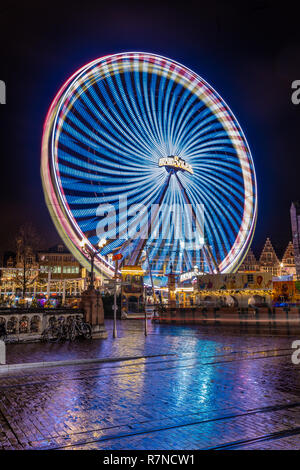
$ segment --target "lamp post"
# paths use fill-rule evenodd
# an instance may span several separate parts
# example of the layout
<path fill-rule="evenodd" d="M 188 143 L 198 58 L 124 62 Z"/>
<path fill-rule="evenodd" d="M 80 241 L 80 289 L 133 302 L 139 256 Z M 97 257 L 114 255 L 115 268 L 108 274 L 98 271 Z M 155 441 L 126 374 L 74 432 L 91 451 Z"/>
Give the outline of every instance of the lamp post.
<path fill-rule="evenodd" d="M 122 254 L 120 253 L 113 255 L 112 260 L 115 261 L 115 267 L 114 286 L 114 311 L 113 330 L 113 338 L 117 338 L 117 325 L 116 321 L 117 303 L 117 286 L 118 266 L 118 261 L 122 259 Z"/>
<path fill-rule="evenodd" d="M 51 287 L 50 289 L 51 277 L 51 271 L 52 269 L 49 265 L 48 270 L 48 275 L 47 290 L 47 300 L 51 299 L 50 298 L 50 291 Z"/>
<path fill-rule="evenodd" d="M 92 250 L 84 240 L 82 240 L 81 247 L 82 247 L 82 251 L 89 256 L 91 263 L 91 271 L 90 280 L 88 288 L 89 290 L 93 290 L 94 288 L 94 262 L 96 255 L 100 253 L 101 249 L 104 247 L 107 242 L 108 241 L 104 238 L 99 241 L 97 245 L 97 249 Z"/>
<path fill-rule="evenodd" d="M 284 265 L 282 261 L 280 264 L 280 277 L 282 277 L 282 272 Z"/>
<path fill-rule="evenodd" d="M 117 282 L 118 264 L 118 259 L 115 259 L 115 267 L 114 292 L 114 312 L 113 331 L 113 338 L 117 338 L 117 330 L 116 321 L 117 303 Z"/>
<path fill-rule="evenodd" d="M 48 271 L 47 288 L 47 301 L 49 301 L 51 296 L 51 280 L 52 274 L 54 271 L 54 266 L 48 266 Z"/>

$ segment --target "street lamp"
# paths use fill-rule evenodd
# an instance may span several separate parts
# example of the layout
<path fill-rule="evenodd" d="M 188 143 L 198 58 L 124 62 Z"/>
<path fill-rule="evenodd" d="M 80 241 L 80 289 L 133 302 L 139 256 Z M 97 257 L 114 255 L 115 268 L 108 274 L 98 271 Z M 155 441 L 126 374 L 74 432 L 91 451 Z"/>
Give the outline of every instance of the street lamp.
<path fill-rule="evenodd" d="M 117 302 L 117 287 L 118 267 L 118 261 L 122 259 L 122 254 L 120 253 L 115 253 L 112 258 L 113 261 L 115 261 L 115 267 L 114 286 L 114 319 L 113 334 L 113 338 L 117 338 L 117 327 L 116 322 Z"/>
<path fill-rule="evenodd" d="M 282 270 L 284 266 L 283 262 L 281 262 L 280 265 L 280 277 L 282 277 Z"/>
<path fill-rule="evenodd" d="M 91 263 L 91 271 L 90 282 L 88 287 L 89 291 L 94 289 L 94 260 L 97 254 L 99 254 L 101 250 L 105 245 L 108 241 L 104 238 L 103 238 L 98 242 L 96 250 L 94 247 L 90 248 L 88 244 L 83 240 L 82 239 L 81 245 L 82 251 L 86 254 L 87 254 L 90 259 Z"/>

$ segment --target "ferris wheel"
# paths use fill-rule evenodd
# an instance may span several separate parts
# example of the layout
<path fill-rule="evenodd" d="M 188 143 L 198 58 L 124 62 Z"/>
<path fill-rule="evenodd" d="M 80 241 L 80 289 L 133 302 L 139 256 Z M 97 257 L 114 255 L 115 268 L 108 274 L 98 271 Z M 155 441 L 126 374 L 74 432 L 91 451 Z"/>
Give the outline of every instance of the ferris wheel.
<path fill-rule="evenodd" d="M 242 261 L 251 243 L 256 223 L 257 203 L 256 177 L 251 153 L 245 137 L 237 120 L 228 106 L 211 86 L 193 71 L 172 60 L 149 53 L 130 52 L 111 55 L 94 60 L 74 73 L 61 88 L 50 106 L 44 125 L 41 170 L 45 198 L 53 220 L 63 240 L 77 259 L 88 268 L 90 261 L 81 248 L 84 241 L 94 250 L 100 238 L 105 238 L 107 243 L 95 259 L 95 269 L 110 276 L 114 270 L 107 255 L 113 251 L 119 250 L 128 264 L 145 263 L 145 251 L 154 272 L 163 273 L 171 267 L 178 272 L 189 270 L 198 265 L 203 272 L 234 272 Z"/>

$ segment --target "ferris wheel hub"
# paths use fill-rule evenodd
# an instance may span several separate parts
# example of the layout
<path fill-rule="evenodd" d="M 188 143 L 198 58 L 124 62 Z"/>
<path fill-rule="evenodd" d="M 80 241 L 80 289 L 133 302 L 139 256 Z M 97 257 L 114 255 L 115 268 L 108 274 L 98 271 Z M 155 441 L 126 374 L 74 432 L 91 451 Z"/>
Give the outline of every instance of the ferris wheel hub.
<path fill-rule="evenodd" d="M 160 158 L 158 163 L 160 168 L 161 167 L 165 167 L 167 169 L 171 169 L 176 171 L 180 170 L 190 172 L 188 173 L 193 174 L 193 170 L 191 165 L 187 163 L 186 162 L 186 161 L 177 156 L 169 156 L 167 157 Z"/>

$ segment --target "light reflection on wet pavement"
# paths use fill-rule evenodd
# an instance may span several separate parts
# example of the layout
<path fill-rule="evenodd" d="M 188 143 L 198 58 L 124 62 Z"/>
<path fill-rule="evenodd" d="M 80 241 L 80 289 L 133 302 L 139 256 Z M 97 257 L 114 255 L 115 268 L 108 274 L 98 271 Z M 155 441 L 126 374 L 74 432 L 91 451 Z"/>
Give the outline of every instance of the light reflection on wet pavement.
<path fill-rule="evenodd" d="M 23 370 L 0 376 L 0 448 L 5 449 L 203 449 L 211 448 L 246 449 L 300 449 L 300 367 L 291 363 L 293 337 L 241 335 L 203 327 L 149 324 L 149 335 L 145 338 L 143 331 L 143 321 L 118 321 L 119 338 L 112 340 L 112 321 L 105 322 L 110 336 L 107 340 L 59 344 L 8 345 L 7 363 L 47 361 L 71 359 L 143 356 L 133 360 Z"/>

